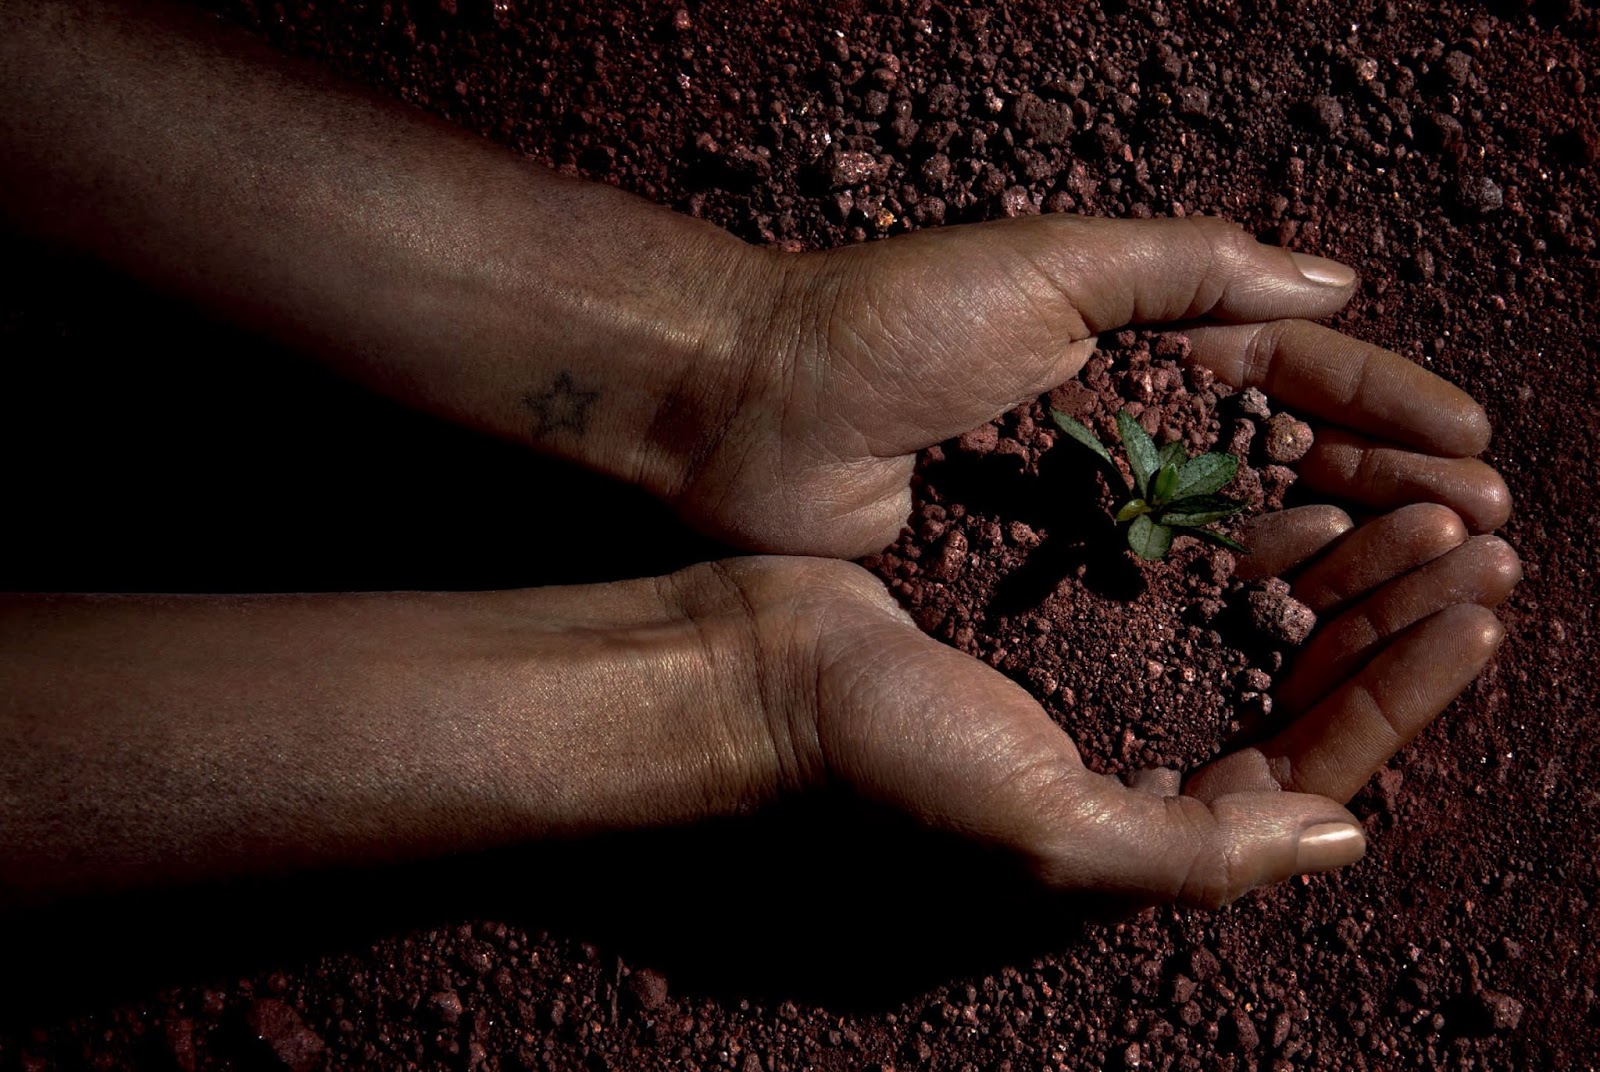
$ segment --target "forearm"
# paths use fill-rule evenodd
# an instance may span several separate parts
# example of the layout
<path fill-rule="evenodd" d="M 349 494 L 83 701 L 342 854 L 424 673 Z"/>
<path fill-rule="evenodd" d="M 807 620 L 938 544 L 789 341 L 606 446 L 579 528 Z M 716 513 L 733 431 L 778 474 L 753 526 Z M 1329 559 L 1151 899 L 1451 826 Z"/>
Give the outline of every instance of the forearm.
<path fill-rule="evenodd" d="M 681 469 L 734 406 L 739 376 L 730 369 L 754 289 L 769 270 L 769 258 L 723 232 L 607 187 L 565 179 L 399 103 L 353 88 L 205 15 L 156 5 L 60 1 L 0 8 L 0 204 L 11 225 L 44 240 L 110 261 L 139 278 L 304 349 L 400 400 L 665 492 L 682 479 Z"/>
<path fill-rule="evenodd" d="M 6 596 L 0 606 L 0 906 L 77 893 L 415 857 L 549 838 L 683 822 L 748 808 L 776 794 L 784 778 L 766 714 L 804 688 L 768 675 L 763 692 L 743 603 L 711 567 L 659 581 L 507 593 L 230 597 Z"/>

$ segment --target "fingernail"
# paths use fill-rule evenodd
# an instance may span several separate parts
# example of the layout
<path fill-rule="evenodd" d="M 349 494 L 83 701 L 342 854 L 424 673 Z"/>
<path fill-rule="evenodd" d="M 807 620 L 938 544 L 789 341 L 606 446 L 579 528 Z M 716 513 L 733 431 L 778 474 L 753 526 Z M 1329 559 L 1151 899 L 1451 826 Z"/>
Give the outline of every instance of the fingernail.
<path fill-rule="evenodd" d="M 1329 822 L 1311 826 L 1302 832 L 1298 841 L 1296 871 L 1303 874 L 1322 872 L 1354 863 L 1364 855 L 1366 844 L 1363 834 L 1357 826 L 1342 822 Z"/>
<path fill-rule="evenodd" d="M 1355 281 L 1356 275 L 1353 269 L 1339 262 L 1326 258 L 1291 251 L 1289 255 L 1297 268 L 1306 279 L 1321 285 L 1336 287 L 1347 287 Z"/>

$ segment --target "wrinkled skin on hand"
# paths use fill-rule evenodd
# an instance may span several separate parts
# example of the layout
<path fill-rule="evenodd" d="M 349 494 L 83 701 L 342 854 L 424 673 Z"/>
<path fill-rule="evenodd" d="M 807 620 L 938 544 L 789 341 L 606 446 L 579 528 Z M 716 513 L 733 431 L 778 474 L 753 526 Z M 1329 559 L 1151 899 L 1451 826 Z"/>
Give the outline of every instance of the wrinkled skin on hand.
<path fill-rule="evenodd" d="M 694 523 L 761 550 L 851 557 L 890 543 L 908 516 L 914 452 L 979 425 L 1075 375 L 1105 330 L 1179 322 L 1191 339 L 1192 358 L 1235 387 L 1254 386 L 1320 424 L 1315 447 L 1299 466 L 1304 487 L 1376 516 L 1359 529 L 1339 506 L 1309 506 L 1255 518 L 1242 536 L 1254 552 L 1239 567 L 1247 579 L 1294 571 L 1293 591 L 1323 622 L 1278 688 L 1274 710 L 1294 717 L 1285 727 L 1191 772 L 1147 771 L 1124 783 L 1088 772 L 1070 740 L 1023 690 L 994 670 L 921 634 L 877 584 L 849 566 L 777 559 L 735 566 L 755 605 L 783 607 L 771 620 L 803 662 L 816 661 L 816 694 L 786 722 L 794 768 L 920 818 L 929 825 L 1008 847 L 1049 887 L 1217 906 L 1262 883 L 1352 862 L 1365 844 L 1344 804 L 1473 679 L 1504 633 L 1491 612 L 1521 577 L 1515 552 L 1487 532 L 1507 520 L 1510 498 L 1501 477 L 1475 457 L 1489 442 L 1486 414 L 1468 395 L 1402 357 L 1309 322 L 1339 310 L 1354 292 L 1354 273 L 1339 264 L 1266 247 L 1222 220 L 1121 221 L 1042 217 L 940 231 L 783 261 L 777 300 L 760 313 L 738 415 L 683 489 L 678 505 Z"/>
<path fill-rule="evenodd" d="M 787 791 L 831 787 L 910 815 L 930 827 L 1008 850 L 1050 890 L 1110 894 L 1139 904 L 1172 900 L 1217 907 L 1262 884 L 1351 863 L 1365 851 L 1358 823 L 1342 805 L 1471 681 L 1498 646 L 1503 631 L 1490 611 L 1521 577 L 1515 554 L 1493 537 L 1467 538 L 1464 524 L 1448 509 L 1429 505 L 1398 511 L 1383 520 L 1393 550 L 1374 569 L 1342 514 L 1317 507 L 1259 524 L 1251 536 L 1268 566 L 1305 565 L 1295 589 L 1328 617 L 1279 690 L 1295 719 L 1277 733 L 1188 773 L 1150 770 L 1124 782 L 1088 771 L 1070 739 L 1023 689 L 990 667 L 923 634 L 870 574 L 844 562 L 773 557 L 736 560 L 713 568 L 720 585 L 707 588 L 707 566 L 673 577 L 692 616 L 746 615 L 756 638 L 755 659 L 769 680 L 788 684 L 765 695 L 773 751 Z"/>
<path fill-rule="evenodd" d="M 1130 325 L 1185 324 L 1195 360 L 1235 387 L 1255 386 L 1323 426 L 1300 470 L 1306 487 L 1378 512 L 1421 500 L 1451 507 L 1475 533 L 1503 524 L 1511 508 L 1505 484 L 1475 456 L 1488 442 L 1487 416 L 1468 395 L 1402 357 L 1306 321 L 1338 311 L 1354 293 L 1355 273 L 1341 265 L 1262 245 L 1231 224 L 1210 217 L 1141 222 L 1046 216 L 937 230 L 819 254 L 767 256 L 765 298 L 754 306 L 741 350 L 744 370 L 733 414 L 673 498 L 688 520 L 702 528 L 756 550 L 848 557 L 874 552 L 893 540 L 910 511 L 909 481 L 916 451 L 975 427 L 1076 375 L 1102 333 Z"/>
<path fill-rule="evenodd" d="M 0 172 L 13 225 L 315 352 L 359 381 L 487 432 L 523 440 L 664 495 L 698 527 L 772 556 L 698 567 L 666 579 L 530 592 L 209 598 L 16 596 L 0 620 L 0 653 L 10 659 L 0 723 L 0 901 L 414 856 L 701 819 L 746 810 L 787 792 L 842 789 L 941 829 L 1010 850 L 1048 887 L 1214 906 L 1262 883 L 1351 862 L 1365 846 L 1344 802 L 1473 678 L 1502 635 L 1491 611 L 1519 576 L 1515 555 L 1490 536 L 1510 510 L 1505 484 L 1479 460 L 1489 425 L 1471 398 L 1404 359 L 1308 322 L 1343 307 L 1356 282 L 1346 267 L 1261 245 L 1221 220 L 1114 221 L 1052 216 L 935 231 L 803 257 L 750 249 L 710 227 L 547 172 L 273 56 L 182 8 L 71 3 L 4 7 Z M 1148 772 L 1126 784 L 1088 772 L 1069 739 L 1015 683 L 920 632 L 867 573 L 840 560 L 884 547 L 907 519 L 914 452 L 972 428 L 1075 375 L 1104 330 L 1182 322 L 1197 362 L 1325 423 L 1300 469 L 1306 487 L 1382 515 L 1356 531 L 1342 509 L 1314 506 L 1257 520 L 1245 570 L 1299 569 L 1294 589 L 1325 621 L 1278 690 L 1287 726 L 1193 772 Z M 544 406 L 559 396 L 579 409 L 554 420 Z"/>

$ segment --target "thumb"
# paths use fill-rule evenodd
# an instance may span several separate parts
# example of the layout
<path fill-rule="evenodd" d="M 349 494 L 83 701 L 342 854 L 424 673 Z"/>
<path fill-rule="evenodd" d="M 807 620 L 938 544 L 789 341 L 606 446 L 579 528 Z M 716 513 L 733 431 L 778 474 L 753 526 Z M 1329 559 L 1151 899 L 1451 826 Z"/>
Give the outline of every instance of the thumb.
<path fill-rule="evenodd" d="M 1356 819 L 1336 802 L 1316 795 L 1274 791 L 1237 792 L 1207 802 L 1191 796 L 1157 796 L 1090 773 L 1077 809 L 1082 819 L 1075 829 L 1062 829 L 1040 859 L 1041 878 L 1063 889 L 1094 889 L 1152 903 L 1175 900 L 1208 908 L 1220 907 L 1254 888 L 1298 875 L 1328 871 L 1357 861 L 1365 852 L 1365 840 Z"/>
<path fill-rule="evenodd" d="M 897 614 L 881 614 L 850 629 L 841 623 L 823 638 L 815 741 L 832 782 L 919 818 L 924 824 L 1004 848 L 1019 857 L 1046 885 L 1063 890 L 1103 892 L 1145 902 L 1181 900 L 1210 907 L 1228 902 L 1254 886 L 1353 862 L 1365 849 L 1355 818 L 1339 804 L 1320 796 L 1240 786 L 1214 799 L 1156 795 L 1087 771 L 1070 739 L 1024 690 L 987 665 L 930 638 Z"/>
<path fill-rule="evenodd" d="M 1060 237 L 1018 232 L 1019 255 L 1036 257 L 1039 270 L 1049 276 L 1076 312 L 1087 334 L 1093 335 L 1130 325 L 1151 325 L 1202 318 L 1234 322 L 1322 318 L 1342 308 L 1354 292 L 1355 270 L 1335 261 L 1260 243 L 1238 226 L 1219 218 L 1197 216 L 1162 220 L 1111 220 L 1073 217 Z"/>
<path fill-rule="evenodd" d="M 879 453 L 905 453 L 970 429 L 1074 376 L 1092 351 L 1096 335 L 1122 327 L 1204 319 L 1247 321 L 1325 317 L 1345 305 L 1355 288 L 1355 272 L 1342 264 L 1262 244 L 1235 225 L 1211 216 L 1161 220 L 1115 220 L 1051 215 L 934 230 L 830 253 L 820 264 L 838 270 L 840 300 L 831 307 L 830 337 L 841 405 L 859 405 L 865 394 L 870 410 L 855 421 Z"/>

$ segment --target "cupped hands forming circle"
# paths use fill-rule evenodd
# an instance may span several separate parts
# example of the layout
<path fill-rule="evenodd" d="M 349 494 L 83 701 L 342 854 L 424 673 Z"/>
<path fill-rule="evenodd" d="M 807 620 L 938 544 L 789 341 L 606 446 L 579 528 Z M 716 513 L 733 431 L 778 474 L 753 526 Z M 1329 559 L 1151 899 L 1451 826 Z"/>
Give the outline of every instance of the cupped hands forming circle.
<path fill-rule="evenodd" d="M 0 610 L 0 904 L 198 879 L 384 860 L 739 814 L 799 792 L 842 791 L 1015 854 L 1046 887 L 1217 906 L 1260 884 L 1352 863 L 1365 851 L 1361 827 L 1343 805 L 1481 671 L 1503 635 L 1492 611 L 1521 576 L 1516 554 L 1491 534 L 1511 510 L 1506 484 L 1478 458 L 1490 438 L 1484 410 L 1466 394 L 1402 357 L 1317 324 L 1351 300 L 1356 274 L 1340 263 L 1264 245 L 1220 219 L 1120 221 L 1058 216 L 945 228 L 829 252 L 781 255 L 605 187 L 567 179 L 177 8 L 54 1 L 0 12 L 0 179 L 12 228 L 93 258 L 291 345 L 401 401 L 637 484 L 669 502 L 688 523 L 752 554 L 645 581 L 521 591 L 290 596 L 5 596 Z M 1256 518 L 1243 574 L 1284 574 L 1323 622 L 1277 687 L 1278 733 L 1189 772 L 1147 771 L 1125 782 L 1088 772 L 1070 739 L 1016 683 L 920 632 L 873 577 L 845 560 L 883 548 L 907 521 L 914 456 L 1072 378 L 1107 330 L 1180 326 L 1196 361 L 1229 385 L 1257 387 L 1319 423 L 1301 483 L 1327 501 Z"/>

